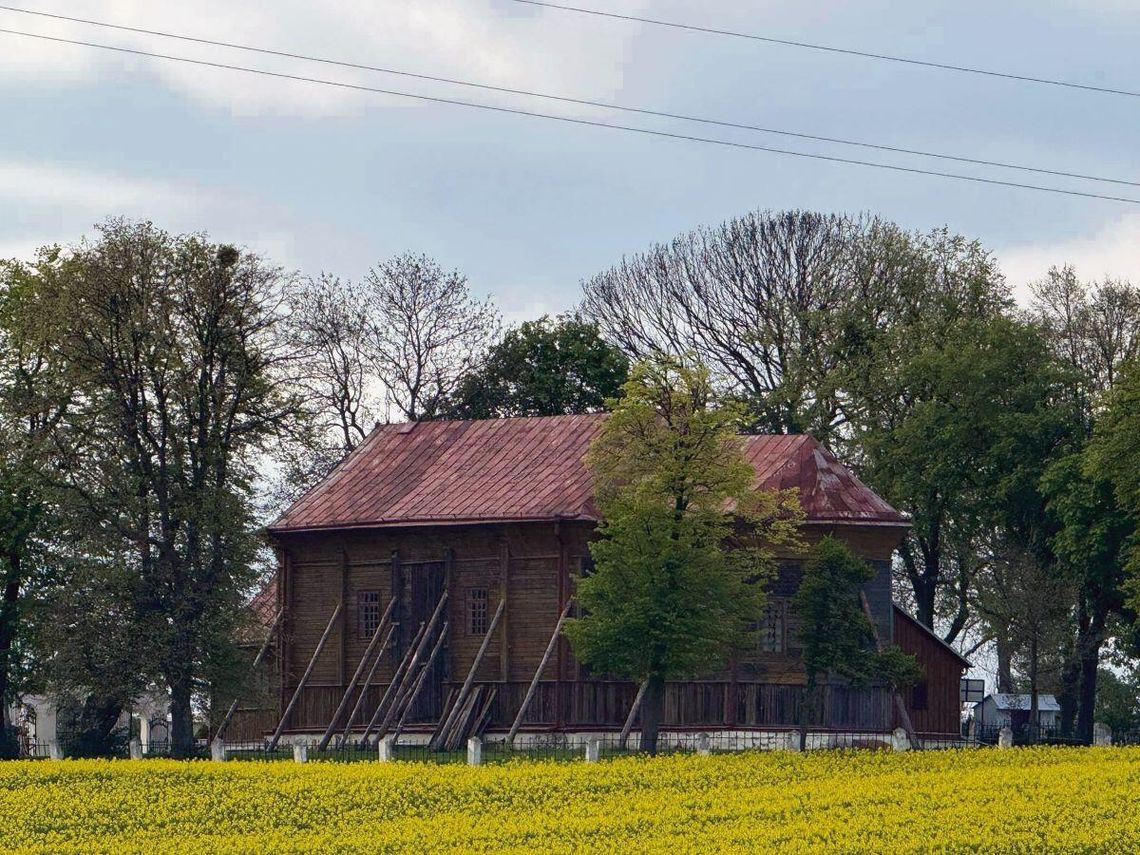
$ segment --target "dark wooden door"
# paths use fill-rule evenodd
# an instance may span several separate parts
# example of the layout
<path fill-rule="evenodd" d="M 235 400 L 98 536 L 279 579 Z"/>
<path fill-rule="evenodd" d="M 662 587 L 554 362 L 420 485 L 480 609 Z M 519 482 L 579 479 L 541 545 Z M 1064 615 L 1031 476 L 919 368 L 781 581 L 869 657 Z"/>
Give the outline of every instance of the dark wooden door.
<path fill-rule="evenodd" d="M 405 565 L 402 569 L 404 577 L 404 596 L 401 627 L 401 648 L 407 651 L 421 624 L 428 624 L 443 592 L 445 583 L 445 565 L 441 562 Z M 409 722 L 436 722 L 440 717 L 443 700 L 443 684 L 447 677 L 447 638 L 444 645 L 432 666 L 426 682 L 408 716 Z M 426 662 L 443 628 L 443 622 L 446 618 L 446 613 L 441 616 L 434 633 L 425 645 L 421 662 Z"/>

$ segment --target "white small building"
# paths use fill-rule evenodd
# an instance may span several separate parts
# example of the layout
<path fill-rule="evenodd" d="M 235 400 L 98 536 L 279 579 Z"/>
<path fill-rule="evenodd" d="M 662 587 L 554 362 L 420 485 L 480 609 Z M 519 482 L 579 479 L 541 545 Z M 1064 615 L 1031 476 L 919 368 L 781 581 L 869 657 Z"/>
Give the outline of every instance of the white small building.
<path fill-rule="evenodd" d="M 974 706 L 973 716 L 976 727 L 997 728 L 1008 726 L 1016 732 L 1030 723 L 1031 703 L 1031 694 L 994 693 L 986 696 Z M 1053 694 L 1039 693 L 1038 698 L 1038 726 L 1043 729 L 1056 729 L 1060 723 L 1060 705 Z"/>

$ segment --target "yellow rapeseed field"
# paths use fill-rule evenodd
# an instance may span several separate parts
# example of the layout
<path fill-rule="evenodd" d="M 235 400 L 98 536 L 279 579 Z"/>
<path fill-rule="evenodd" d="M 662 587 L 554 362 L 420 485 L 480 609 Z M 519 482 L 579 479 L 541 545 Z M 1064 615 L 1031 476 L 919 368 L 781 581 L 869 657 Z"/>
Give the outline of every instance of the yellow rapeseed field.
<path fill-rule="evenodd" d="M 1140 851 L 1140 749 L 1041 748 L 910 753 L 827 752 L 626 758 L 596 764 L 523 761 L 479 768 L 414 764 L 226 763 L 164 761 L 39 761 L 0 763 L 0 850 L 20 852 L 272 852 L 491 851 L 725 852 L 742 850 L 796 852 L 1070 852 L 1111 853 Z"/>

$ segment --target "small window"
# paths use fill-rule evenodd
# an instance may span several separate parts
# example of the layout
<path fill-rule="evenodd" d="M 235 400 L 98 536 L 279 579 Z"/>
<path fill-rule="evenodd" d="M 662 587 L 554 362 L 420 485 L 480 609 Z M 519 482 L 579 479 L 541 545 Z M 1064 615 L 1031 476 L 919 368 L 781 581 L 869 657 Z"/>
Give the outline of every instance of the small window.
<path fill-rule="evenodd" d="M 467 591 L 467 629 L 469 635 L 485 635 L 488 628 L 488 590 L 484 588 L 472 588 Z"/>
<path fill-rule="evenodd" d="M 913 686 L 912 690 L 911 709 L 915 711 L 924 711 L 928 709 L 928 684 L 925 682 L 919 682 Z"/>
<path fill-rule="evenodd" d="M 781 599 L 770 599 L 765 606 L 764 615 L 759 628 L 760 633 L 759 644 L 761 652 L 778 654 L 785 652 L 785 602 Z"/>
<path fill-rule="evenodd" d="M 370 640 L 375 633 L 380 621 L 381 614 L 380 603 L 380 591 L 359 591 L 357 595 L 358 609 L 358 635 L 361 640 Z"/>

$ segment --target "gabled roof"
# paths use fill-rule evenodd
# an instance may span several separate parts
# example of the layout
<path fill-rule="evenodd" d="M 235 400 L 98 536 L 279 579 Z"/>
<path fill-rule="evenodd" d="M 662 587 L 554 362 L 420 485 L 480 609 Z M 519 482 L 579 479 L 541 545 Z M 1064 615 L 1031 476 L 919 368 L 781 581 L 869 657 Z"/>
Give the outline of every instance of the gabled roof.
<path fill-rule="evenodd" d="M 604 414 L 471 421 L 438 421 L 379 426 L 323 481 L 300 498 L 269 528 L 272 533 L 325 529 L 562 519 L 597 521 L 591 478 L 582 460 L 605 418 Z M 803 435 L 757 435 L 742 437 L 746 456 L 755 468 L 757 489 L 799 488 L 801 501 L 809 522 L 845 522 L 882 525 L 906 525 L 908 520 L 865 486 L 813 438 Z"/>
<path fill-rule="evenodd" d="M 933 640 L 950 654 L 957 658 L 964 669 L 973 667 L 971 662 L 950 644 L 945 641 L 940 635 L 908 613 L 904 608 L 897 603 L 892 603 L 894 617 L 897 619 L 901 618 Z"/>

